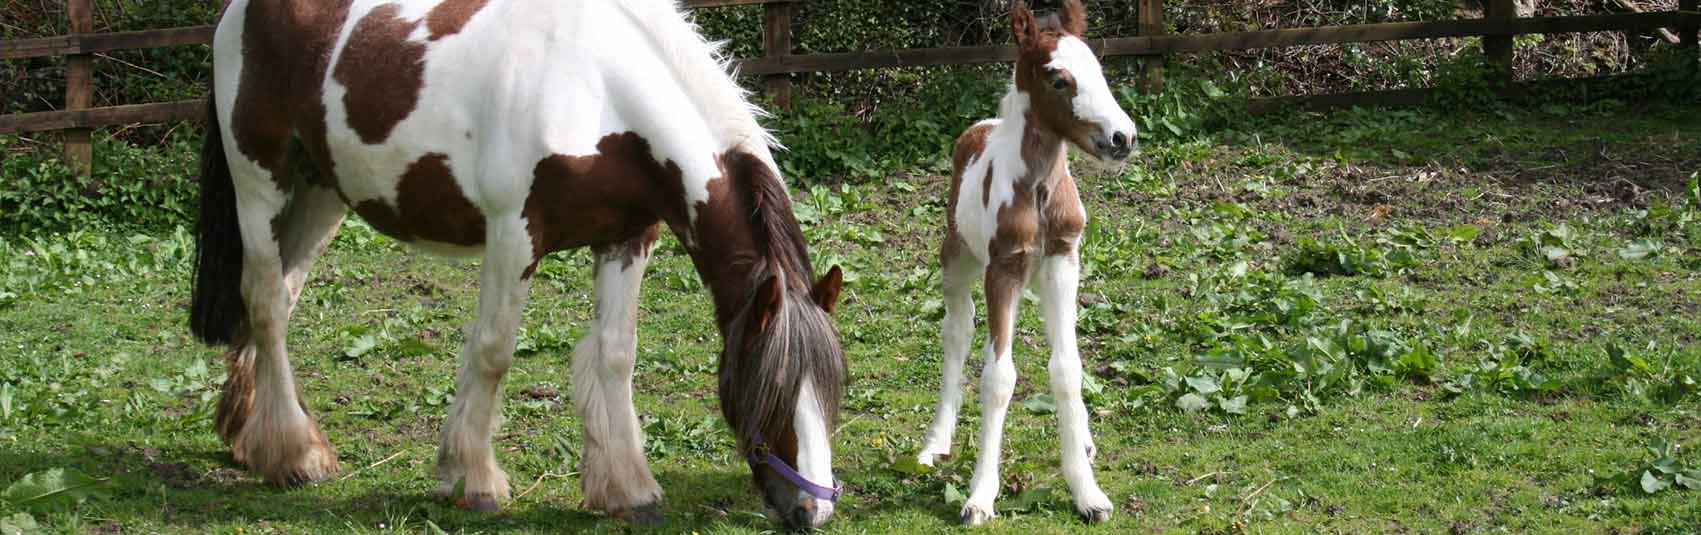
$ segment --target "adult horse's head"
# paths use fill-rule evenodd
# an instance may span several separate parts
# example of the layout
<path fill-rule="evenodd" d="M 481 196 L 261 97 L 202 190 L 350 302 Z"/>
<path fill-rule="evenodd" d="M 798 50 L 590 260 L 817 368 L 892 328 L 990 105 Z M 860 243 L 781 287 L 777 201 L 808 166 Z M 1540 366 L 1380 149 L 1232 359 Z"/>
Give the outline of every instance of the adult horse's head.
<path fill-rule="evenodd" d="M 748 216 L 757 246 L 766 252 L 737 260 L 749 263 L 745 273 L 749 287 L 731 319 L 723 326 L 724 345 L 719 368 L 719 395 L 722 412 L 736 434 L 740 450 L 772 514 L 790 530 L 816 529 L 831 517 L 841 486 L 832 474 L 830 441 L 846 379 L 846 361 L 829 315 L 835 308 L 843 277 L 837 265 L 816 281 L 787 195 L 769 163 L 756 157 L 733 157 L 724 163 L 735 189 L 745 189 L 747 203 L 732 203 Z"/>
<path fill-rule="evenodd" d="M 1122 160 L 1128 157 L 1136 142 L 1136 125 L 1123 110 L 1111 92 L 1096 56 L 1083 39 L 1086 26 L 1085 10 L 1080 0 L 1065 0 L 1061 11 L 1038 20 L 1024 3 L 1018 2 L 1012 11 L 1012 27 L 1019 51 L 1015 69 L 1015 86 L 1030 98 L 1031 109 L 1037 125 L 1062 137 L 1081 150 L 1101 159 Z"/>

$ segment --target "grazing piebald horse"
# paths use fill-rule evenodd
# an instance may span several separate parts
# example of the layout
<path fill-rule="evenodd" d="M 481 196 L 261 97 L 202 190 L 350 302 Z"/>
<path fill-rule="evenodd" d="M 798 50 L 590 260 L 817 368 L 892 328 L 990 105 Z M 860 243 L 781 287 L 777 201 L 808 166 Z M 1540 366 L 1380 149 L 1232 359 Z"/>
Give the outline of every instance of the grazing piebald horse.
<path fill-rule="evenodd" d="M 789 528 L 813 528 L 830 518 L 838 491 L 831 466 L 830 434 L 841 399 L 847 366 L 830 319 L 842 280 L 837 266 L 818 281 L 757 114 L 719 57 L 673 3 L 659 0 L 233 0 L 219 23 L 214 42 L 214 87 L 202 168 L 202 213 L 191 328 L 209 344 L 229 344 L 227 379 L 215 423 L 237 460 L 275 484 L 321 481 L 340 469 L 332 448 L 305 407 L 285 349 L 286 324 L 313 264 L 351 208 L 382 233 L 432 251 L 483 254 L 477 315 L 467 328 L 454 402 L 444 423 L 436 471 L 444 494 L 463 488 L 462 504 L 475 510 L 497 510 L 511 487 L 490 446 L 530 280 L 539 261 L 551 252 L 587 246 L 594 251 L 596 318 L 572 354 L 574 400 L 585 429 L 580 478 L 586 507 L 640 523 L 657 521 L 662 493 L 646 462 L 633 396 L 636 308 L 641 279 L 662 222 L 681 241 L 710 292 L 723 344 L 719 368 L 720 405 L 763 498 Z"/>
<path fill-rule="evenodd" d="M 1019 50 L 1013 85 L 1001 101 L 999 118 L 980 122 L 961 135 L 956 145 L 947 214 L 948 230 L 940 252 L 946 313 L 943 323 L 943 383 L 937 411 L 917 460 L 931 467 L 936 457 L 949 456 L 962 395 L 962 370 L 974 328 L 973 281 L 984 276 L 989 332 L 980 391 L 982 412 L 979 456 L 961 518 L 966 524 L 980 524 L 995 516 L 993 504 L 1001 486 L 998 470 L 1003 424 L 1017 376 L 1011 355 L 1013 327 L 1022 290 L 1032 282 L 1041 298 L 1051 356 L 1049 368 L 1062 441 L 1061 466 L 1079 514 L 1092 523 L 1109 519 L 1113 506 L 1096 482 L 1089 462 L 1095 453 L 1081 394 L 1082 369 L 1075 334 L 1079 242 L 1086 216 L 1067 166 L 1067 144 L 1100 159 L 1125 160 L 1135 144 L 1136 127 L 1112 95 L 1093 52 L 1083 40 L 1085 13 L 1080 0 L 1066 0 L 1061 11 L 1040 21 L 1020 2 L 1012 10 L 1012 23 Z"/>

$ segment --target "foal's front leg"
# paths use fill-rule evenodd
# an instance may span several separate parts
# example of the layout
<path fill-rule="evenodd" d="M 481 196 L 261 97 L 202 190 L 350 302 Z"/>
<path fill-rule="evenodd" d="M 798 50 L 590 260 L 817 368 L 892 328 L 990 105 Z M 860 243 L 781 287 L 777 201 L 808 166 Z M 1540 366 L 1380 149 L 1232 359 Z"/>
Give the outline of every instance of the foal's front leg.
<path fill-rule="evenodd" d="M 481 276 L 477 318 L 468 326 L 455 398 L 444 426 L 438 459 L 439 495 L 451 497 L 458 482 L 464 480 L 465 507 L 478 511 L 493 512 L 500 509 L 499 501 L 510 497 L 508 478 L 495 459 L 491 440 L 500 418 L 500 382 L 512 363 L 516 335 L 529 289 L 529 280 L 523 274 L 532 261 L 531 243 L 523 220 L 516 216 L 490 219 Z"/>
<path fill-rule="evenodd" d="M 645 524 L 661 521 L 658 506 L 662 493 L 646 462 L 643 451 L 643 439 L 632 396 L 632 376 L 636 357 L 636 317 L 639 289 L 658 227 L 652 227 L 643 235 L 621 244 L 595 248 L 596 319 L 586 335 L 576 346 L 573 357 L 574 402 L 585 427 L 585 446 L 581 461 L 581 480 L 585 508 L 603 511 L 614 517 Z"/>
<path fill-rule="evenodd" d="M 1087 522 L 1096 523 L 1108 520 L 1113 509 L 1111 502 L 1096 482 L 1091 463 L 1095 450 L 1088 426 L 1088 418 L 1081 392 L 1082 382 L 1082 366 L 1076 343 L 1077 294 L 1079 270 L 1077 253 L 1072 247 L 1067 253 L 1044 257 L 1039 268 L 1039 286 L 1047 337 L 1052 353 L 1049 365 L 1050 382 L 1058 408 L 1057 412 L 1062 450 L 1061 469 L 1074 497 L 1077 511 Z"/>
<path fill-rule="evenodd" d="M 982 375 L 980 395 L 982 410 L 979 455 L 970 485 L 971 493 L 961 512 L 963 522 L 970 525 L 980 525 L 995 516 L 994 503 L 1000 491 L 999 465 L 1004 421 L 1017 378 L 1012 352 L 1012 339 L 1020 293 L 1027 278 L 1028 262 L 1026 253 L 1015 253 L 1009 256 L 994 258 L 988 267 L 985 276 L 989 336 Z"/>

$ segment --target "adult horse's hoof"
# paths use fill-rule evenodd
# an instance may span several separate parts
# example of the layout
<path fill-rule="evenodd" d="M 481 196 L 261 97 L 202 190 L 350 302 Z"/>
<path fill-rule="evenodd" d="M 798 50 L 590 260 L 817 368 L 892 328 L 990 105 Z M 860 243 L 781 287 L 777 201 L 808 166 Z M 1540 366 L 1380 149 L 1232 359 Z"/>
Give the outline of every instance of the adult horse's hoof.
<path fill-rule="evenodd" d="M 967 526 L 978 526 L 984 524 L 992 519 L 995 515 L 991 507 L 982 507 L 971 503 L 965 505 L 960 513 L 960 517 L 963 524 Z"/>
<path fill-rule="evenodd" d="M 1076 511 L 1083 521 L 1089 524 L 1100 524 L 1108 521 L 1112 515 L 1112 509 L 1108 508 L 1103 508 L 1094 507 L 1083 510 Z"/>
<path fill-rule="evenodd" d="M 495 495 L 488 493 L 473 493 L 467 495 L 456 501 L 456 506 L 466 510 L 481 513 L 499 513 L 501 510 L 499 500 Z"/>
<path fill-rule="evenodd" d="M 1090 491 L 1084 496 L 1077 498 L 1075 505 L 1077 514 L 1086 522 L 1090 524 L 1098 524 L 1107 521 L 1112 515 L 1114 507 L 1107 496 L 1101 491 L 1095 488 Z"/>
<path fill-rule="evenodd" d="M 659 503 L 652 503 L 610 512 L 610 516 L 622 521 L 641 526 L 660 526 L 663 522 L 663 516 L 660 509 Z"/>

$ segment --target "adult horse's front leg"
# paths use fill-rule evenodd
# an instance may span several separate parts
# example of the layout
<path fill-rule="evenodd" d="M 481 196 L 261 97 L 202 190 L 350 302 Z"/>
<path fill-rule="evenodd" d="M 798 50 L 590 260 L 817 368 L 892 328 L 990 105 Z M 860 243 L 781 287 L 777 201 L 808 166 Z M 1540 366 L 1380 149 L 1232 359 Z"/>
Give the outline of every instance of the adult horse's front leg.
<path fill-rule="evenodd" d="M 511 493 L 507 477 L 496 461 L 491 441 L 500 417 L 500 382 L 512 363 L 516 335 L 529 289 L 526 269 L 532 262 L 531 243 L 524 220 L 514 216 L 489 218 L 477 316 L 467 329 L 455 399 L 443 429 L 438 461 L 439 495 L 451 498 L 458 483 L 464 481 L 463 494 L 464 506 L 475 511 L 494 512 Z"/>
<path fill-rule="evenodd" d="M 1091 523 L 1105 522 L 1111 516 L 1113 505 L 1097 483 L 1091 465 L 1095 450 L 1088 426 L 1088 417 L 1081 392 L 1083 371 L 1076 340 L 1077 296 L 1079 269 L 1077 252 L 1072 248 L 1066 253 L 1044 257 L 1039 268 L 1039 287 L 1047 337 L 1052 353 L 1049 365 L 1050 383 L 1057 405 L 1057 419 L 1060 426 L 1061 449 L 1061 469 L 1074 497 L 1078 514 Z"/>
<path fill-rule="evenodd" d="M 640 285 L 658 229 L 653 226 L 640 237 L 618 245 L 595 247 L 596 319 L 573 353 L 573 378 L 576 406 L 585 427 L 585 446 L 581 461 L 581 479 L 585 507 L 638 523 L 653 523 L 661 521 L 658 506 L 662 493 L 645 460 L 641 431 L 632 397 L 632 380 L 636 348 L 636 313 Z"/>

